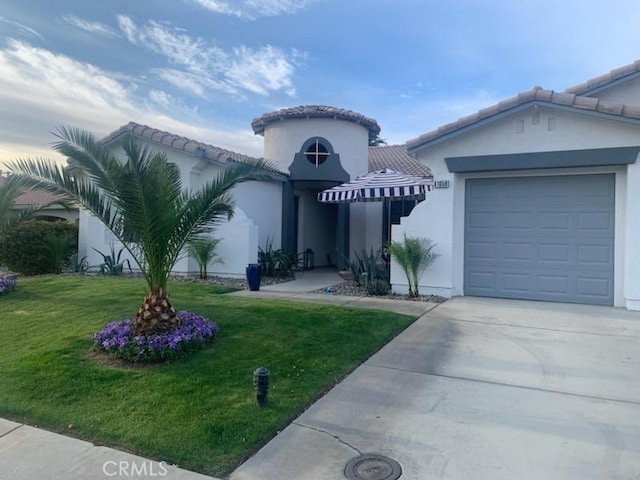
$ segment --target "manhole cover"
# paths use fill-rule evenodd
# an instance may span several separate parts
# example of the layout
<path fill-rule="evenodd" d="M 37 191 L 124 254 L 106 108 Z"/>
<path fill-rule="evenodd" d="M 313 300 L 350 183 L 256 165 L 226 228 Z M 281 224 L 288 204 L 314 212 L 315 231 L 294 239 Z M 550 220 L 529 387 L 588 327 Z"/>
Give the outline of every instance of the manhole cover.
<path fill-rule="evenodd" d="M 344 472 L 346 477 L 351 480 L 397 480 L 402 474 L 402 469 L 399 463 L 394 460 L 384 456 L 375 454 L 364 454 L 349 461 L 346 466 Z"/>

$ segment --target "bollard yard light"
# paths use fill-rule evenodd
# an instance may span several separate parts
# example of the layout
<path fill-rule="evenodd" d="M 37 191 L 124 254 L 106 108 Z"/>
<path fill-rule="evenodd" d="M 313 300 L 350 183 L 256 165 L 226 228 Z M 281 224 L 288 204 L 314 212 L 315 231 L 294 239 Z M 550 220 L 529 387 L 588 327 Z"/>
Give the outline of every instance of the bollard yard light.
<path fill-rule="evenodd" d="M 257 402 L 260 407 L 264 406 L 267 402 L 267 398 L 269 385 L 269 377 L 270 373 L 268 369 L 264 367 L 260 367 L 254 371 L 253 376 L 253 384 L 256 395 Z"/>

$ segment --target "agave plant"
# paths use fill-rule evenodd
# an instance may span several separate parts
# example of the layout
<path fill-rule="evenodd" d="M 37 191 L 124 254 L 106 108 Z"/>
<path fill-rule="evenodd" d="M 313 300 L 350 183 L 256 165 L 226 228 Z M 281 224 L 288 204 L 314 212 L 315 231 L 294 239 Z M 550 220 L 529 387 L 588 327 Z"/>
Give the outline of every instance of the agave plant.
<path fill-rule="evenodd" d="M 241 182 L 271 180 L 267 163 L 241 164 L 225 169 L 198 191 L 191 192 L 182 188 L 180 172 L 175 164 L 168 162 L 166 156 L 141 145 L 129 137 L 122 145 L 125 155 L 124 159 L 120 158 L 89 133 L 77 128 L 59 127 L 54 135 L 59 139 L 52 147 L 71 161 L 67 168 L 45 159 L 22 159 L 15 161 L 11 167 L 12 171 L 30 186 L 65 196 L 76 201 L 102 221 L 129 253 L 145 278 L 148 289 L 143 302 L 133 320 L 133 330 L 135 335 L 147 335 L 175 329 L 179 326 L 179 319 L 170 301 L 167 289 L 170 273 L 186 244 L 191 240 L 206 233 L 220 220 L 232 218 L 235 203 L 230 191 Z"/>

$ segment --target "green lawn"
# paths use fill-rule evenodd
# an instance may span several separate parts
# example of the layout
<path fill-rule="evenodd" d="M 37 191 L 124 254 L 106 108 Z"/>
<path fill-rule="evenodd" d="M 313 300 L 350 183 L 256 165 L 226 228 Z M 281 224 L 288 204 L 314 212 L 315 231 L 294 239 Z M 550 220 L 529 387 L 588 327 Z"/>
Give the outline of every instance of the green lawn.
<path fill-rule="evenodd" d="M 144 285 L 140 281 L 109 278 L 41 277 L 20 279 L 18 290 L 0 297 L 0 416 L 116 447 L 212 475 L 225 475 L 290 421 L 310 403 L 412 322 L 413 318 L 391 313 L 296 303 L 235 298 L 221 295 L 222 289 L 203 284 L 179 283 L 170 286 L 175 308 L 201 314 L 218 323 L 221 329 L 218 339 L 204 350 L 173 364 L 134 369 L 106 367 L 89 354 L 92 345 L 91 334 L 109 322 L 131 316 L 142 302 Z M 271 370 L 270 404 L 263 408 L 256 407 L 252 385 L 252 371 L 262 364 Z"/>

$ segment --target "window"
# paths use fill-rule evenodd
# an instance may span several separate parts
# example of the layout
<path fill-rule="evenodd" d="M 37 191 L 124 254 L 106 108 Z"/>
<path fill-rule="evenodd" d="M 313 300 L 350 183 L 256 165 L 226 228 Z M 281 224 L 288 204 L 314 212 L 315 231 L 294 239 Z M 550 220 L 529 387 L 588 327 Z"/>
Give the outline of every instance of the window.
<path fill-rule="evenodd" d="M 330 154 L 328 148 L 322 143 L 317 139 L 312 143 L 311 143 L 304 153 L 308 161 L 316 166 L 316 169 L 320 165 L 324 163 Z"/>

